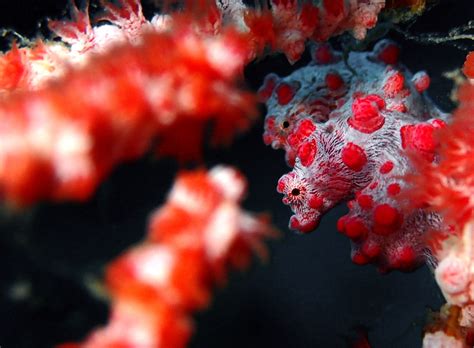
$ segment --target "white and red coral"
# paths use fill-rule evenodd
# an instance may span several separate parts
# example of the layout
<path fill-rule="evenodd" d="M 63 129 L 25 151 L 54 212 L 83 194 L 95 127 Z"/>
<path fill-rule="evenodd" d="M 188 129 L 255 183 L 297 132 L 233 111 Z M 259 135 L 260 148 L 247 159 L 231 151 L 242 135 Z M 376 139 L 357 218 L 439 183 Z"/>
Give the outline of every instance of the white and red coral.
<path fill-rule="evenodd" d="M 385 7 L 385 0 L 352 0 L 348 2 L 341 0 L 322 1 L 318 6 L 307 0 L 301 4 L 295 0 L 269 0 L 271 8 L 257 9 L 248 7 L 240 0 L 228 0 L 212 2 L 196 3 L 185 10 L 191 15 L 200 17 L 200 23 L 194 29 L 208 35 L 217 35 L 226 27 L 231 26 L 246 34 L 252 45 L 252 50 L 248 52 L 247 62 L 263 53 L 265 47 L 285 53 L 290 62 L 295 62 L 301 57 L 308 39 L 322 41 L 348 30 L 352 30 L 355 37 L 362 39 L 366 35 L 366 30 L 375 26 L 378 14 Z M 14 47 L 0 58 L 0 95 L 19 89 L 28 90 L 41 88 L 49 81 L 63 76 L 71 66 L 76 67 L 87 65 L 91 56 L 105 53 L 115 46 L 127 43 L 134 45 L 142 43 L 143 34 L 151 32 L 162 32 L 172 29 L 173 16 L 166 14 L 157 14 L 150 20 L 144 17 L 140 0 L 120 0 L 117 5 L 107 1 L 103 1 L 104 12 L 98 19 L 101 23 L 97 25 L 92 24 L 88 11 L 88 6 L 81 10 L 72 2 L 70 10 L 71 20 L 50 20 L 48 28 L 62 40 L 58 41 L 36 41 L 32 47 Z"/>
<path fill-rule="evenodd" d="M 424 336 L 422 348 L 467 348 L 467 347 L 462 340 L 455 337 L 449 335 L 442 331 L 437 331 L 433 333 L 428 333 Z"/>
<path fill-rule="evenodd" d="M 276 235 L 269 223 L 267 216 L 251 214 L 241 209 L 240 205 L 246 190 L 246 179 L 234 168 L 218 166 L 207 172 L 202 170 L 181 173 L 177 178 L 166 203 L 151 216 L 148 233 L 143 243 L 130 249 L 109 265 L 106 272 L 106 284 L 111 296 L 111 314 L 108 325 L 95 331 L 82 343 L 60 345 L 64 348 L 130 347 L 185 347 L 192 331 L 191 313 L 208 305 L 213 287 L 223 283 L 229 269 L 247 267 L 254 251 L 264 258 L 266 250 L 262 240 Z"/>
<path fill-rule="evenodd" d="M 72 199 L 79 200 L 89 198 L 99 183 L 118 163 L 141 156 L 151 145 L 153 140 L 158 140 L 157 152 L 162 155 L 173 155 L 182 160 L 199 157 L 204 129 L 209 121 L 214 120 L 214 130 L 211 141 L 216 144 L 227 142 L 235 132 L 247 128 L 256 114 L 254 96 L 237 85 L 250 48 L 244 36 L 232 29 L 224 30 L 217 36 L 203 36 L 192 29 L 192 21 L 175 19 L 175 29 L 164 32 L 154 32 L 144 36 L 139 44 L 127 43 L 105 54 L 93 56 L 85 67 L 70 70 L 59 80 L 35 91 L 17 91 L 0 102 L 0 192 L 4 199 L 19 205 L 33 203 L 42 199 L 65 200 Z M 220 52 L 224 46 L 226 55 Z"/>

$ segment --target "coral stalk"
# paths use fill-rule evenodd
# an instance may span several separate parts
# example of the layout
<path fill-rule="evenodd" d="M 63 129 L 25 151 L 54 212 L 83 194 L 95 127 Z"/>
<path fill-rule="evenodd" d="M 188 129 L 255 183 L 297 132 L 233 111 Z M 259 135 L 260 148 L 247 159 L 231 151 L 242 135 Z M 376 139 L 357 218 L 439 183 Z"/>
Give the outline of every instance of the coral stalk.
<path fill-rule="evenodd" d="M 261 241 L 265 238 L 275 236 L 276 232 L 271 228 L 266 215 L 255 215 L 242 210 L 239 205 L 246 191 L 246 181 L 238 171 L 229 167 L 216 167 L 207 172 L 200 170 L 179 174 L 165 204 L 152 214 L 146 239 L 139 245 L 132 248 L 111 263 L 106 269 L 106 284 L 111 297 L 111 315 L 107 325 L 93 332 L 81 343 L 61 344 L 59 348 L 144 347 L 177 348 L 186 346 L 192 331 L 191 313 L 209 306 L 213 286 L 223 284 L 230 269 L 246 269 L 251 259 L 252 251 L 265 259 L 267 251 Z"/>
<path fill-rule="evenodd" d="M 424 341 L 424 347 L 431 347 L 433 342 L 456 341 L 456 347 L 467 347 L 473 345 L 474 315 L 474 205 L 472 201 L 474 190 L 474 163 L 472 155 L 474 151 L 474 127 L 472 123 L 474 112 L 474 85 L 468 81 L 458 90 L 459 105 L 453 114 L 453 122 L 439 132 L 439 145 L 437 152 L 440 160 L 434 163 L 429 163 L 418 157 L 412 157 L 416 172 L 406 178 L 410 186 L 409 196 L 415 205 L 421 205 L 443 216 L 445 223 L 450 225 L 448 229 L 433 229 L 427 237 L 428 242 L 434 257 L 435 278 L 447 302 L 446 307 L 456 309 L 459 313 L 452 321 L 451 326 L 447 325 L 447 319 L 440 320 L 439 324 L 429 328 Z M 464 72 L 468 78 L 472 78 L 473 61 L 471 52 L 467 57 L 464 67 Z"/>

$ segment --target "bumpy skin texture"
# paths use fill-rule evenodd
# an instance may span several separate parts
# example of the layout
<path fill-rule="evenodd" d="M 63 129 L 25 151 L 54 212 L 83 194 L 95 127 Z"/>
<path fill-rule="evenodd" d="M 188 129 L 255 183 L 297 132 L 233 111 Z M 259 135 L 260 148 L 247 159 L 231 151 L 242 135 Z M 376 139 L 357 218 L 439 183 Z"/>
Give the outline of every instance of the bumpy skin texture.
<path fill-rule="evenodd" d="M 436 161 L 436 129 L 444 127 L 447 116 L 438 110 L 422 93 L 429 87 L 429 77 L 424 71 L 413 75 L 397 62 L 399 50 L 394 43 L 383 41 L 376 45 L 373 52 L 350 54 L 347 64 L 327 46 L 318 46 L 314 52 L 314 62 L 281 79 L 275 75 L 268 76 L 260 91 L 260 96 L 267 101 L 268 113 L 266 117 L 264 139 L 265 143 L 285 150 L 287 161 L 294 169 L 279 180 L 277 190 L 284 195 L 283 202 L 289 205 L 294 213 L 290 220 L 290 228 L 305 233 L 314 230 L 323 214 L 342 201 L 348 201 L 349 213 L 339 220 L 338 229 L 352 240 L 352 259 L 356 264 L 376 263 L 381 271 L 396 269 L 410 271 L 424 261 L 425 249 L 423 237 L 426 231 L 440 227 L 440 216 L 418 208 L 405 210 L 402 192 L 404 186 L 401 177 L 412 169 L 409 158 L 410 153 L 418 153 L 428 162 Z"/>

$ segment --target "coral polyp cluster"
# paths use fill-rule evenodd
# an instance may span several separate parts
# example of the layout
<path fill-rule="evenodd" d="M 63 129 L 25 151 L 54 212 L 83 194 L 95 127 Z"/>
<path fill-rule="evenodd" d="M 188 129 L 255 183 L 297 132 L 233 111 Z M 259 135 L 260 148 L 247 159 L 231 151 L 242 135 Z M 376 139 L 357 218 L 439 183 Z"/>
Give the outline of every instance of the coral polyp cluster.
<path fill-rule="evenodd" d="M 410 188 L 409 196 L 413 206 L 423 205 L 442 216 L 449 229 L 436 229 L 430 232 L 427 240 L 436 262 L 434 271 L 435 277 L 451 311 L 457 311 L 458 315 L 451 320 L 447 319 L 439 320 L 440 324 L 428 329 L 424 342 L 424 347 L 430 347 L 436 338 L 439 342 L 455 341 L 458 347 L 471 347 L 474 343 L 474 273 L 473 269 L 474 227 L 474 205 L 472 201 L 472 195 L 474 191 L 473 160 L 473 144 L 474 128 L 472 122 L 474 111 L 474 86 L 472 82 L 474 61 L 472 52 L 467 57 L 463 70 L 469 81 L 464 83 L 458 91 L 459 106 L 453 113 L 453 120 L 449 126 L 440 131 L 439 136 L 438 160 L 433 163 L 428 163 L 418 156 L 412 157 L 416 172 L 406 177 Z M 443 319 L 443 308 L 439 316 Z"/>
<path fill-rule="evenodd" d="M 184 7 L 184 12 L 188 14 L 187 21 L 195 21 L 193 28 L 205 35 L 219 35 L 225 27 L 232 26 L 247 38 L 251 47 L 247 53 L 246 62 L 264 53 L 265 49 L 284 53 L 291 62 L 297 61 L 304 51 L 306 40 L 324 41 L 333 36 L 349 30 L 359 39 L 365 38 L 366 30 L 375 26 L 378 15 L 385 5 L 385 0 L 358 1 L 330 0 L 315 4 L 309 1 L 301 2 L 294 0 L 278 0 L 264 1 L 264 9 L 246 6 L 241 0 L 191 2 Z M 87 1 L 84 9 L 79 9 L 72 1 L 70 10 L 71 18 L 67 20 L 54 20 L 47 23 L 50 29 L 61 41 L 38 40 L 30 46 L 20 47 L 14 43 L 12 49 L 0 57 L 0 95 L 19 89 L 37 89 L 43 87 L 47 81 L 61 77 L 66 73 L 71 66 L 75 67 L 87 65 L 91 56 L 105 53 L 114 47 L 126 43 L 134 45 L 142 43 L 143 35 L 147 33 L 173 30 L 176 14 L 158 13 L 150 19 L 144 17 L 140 0 L 119 0 L 116 4 L 106 1 L 102 1 L 103 12 L 100 17 L 91 19 Z"/>
<path fill-rule="evenodd" d="M 416 153 L 429 163 L 436 161 L 436 131 L 444 127 L 447 115 L 441 112 L 424 94 L 430 83 L 429 77 L 424 71 L 413 75 L 398 62 L 399 49 L 392 41 L 382 41 L 377 44 L 372 52 L 350 54 L 346 63 L 339 54 L 324 44 L 313 51 L 313 62 L 284 78 L 269 74 L 259 94 L 265 99 L 268 109 L 265 125 L 264 141 L 273 147 L 285 150 L 287 162 L 294 169 L 279 180 L 277 190 L 284 195 L 283 202 L 291 207 L 294 213 L 290 220 L 290 228 L 305 233 L 314 230 L 323 214 L 342 201 L 348 201 L 349 213 L 339 220 L 338 229 L 352 240 L 352 259 L 356 264 L 376 263 L 382 271 L 394 269 L 411 270 L 424 261 L 425 249 L 423 236 L 427 231 L 439 227 L 441 220 L 437 214 L 424 211 L 421 206 L 415 209 L 405 209 L 401 192 L 405 185 L 401 177 L 412 169 L 409 154 Z"/>
<path fill-rule="evenodd" d="M 121 0 L 118 6 L 107 2 L 103 3 L 104 11 L 101 19 L 104 24 L 93 26 L 88 10 L 88 1 L 84 10 L 79 10 L 73 1 L 70 6 L 71 19 L 49 21 L 48 26 L 53 33 L 60 38 L 60 41 L 38 40 L 32 46 L 20 47 L 14 42 L 13 48 L 0 58 L 0 95 L 17 90 L 28 90 L 41 88 L 50 80 L 60 78 L 72 67 L 86 66 L 90 57 L 97 54 L 105 53 L 115 46 L 126 43 L 138 44 L 141 40 L 144 33 L 155 31 L 161 29 L 161 22 L 157 18 L 149 22 L 143 15 L 141 3 L 136 0 Z"/>
<path fill-rule="evenodd" d="M 308 1 L 284 0 L 270 0 L 271 9 L 265 8 L 261 12 L 247 9 L 243 11 L 245 7 L 241 5 L 238 6 L 244 19 L 242 29 L 249 32 L 257 48 L 268 46 L 272 49 L 283 52 L 290 62 L 294 62 L 300 58 L 305 49 L 305 43 L 308 39 L 316 41 L 326 41 L 331 37 L 350 30 L 355 38 L 364 39 L 368 29 L 372 28 L 376 25 L 378 15 L 385 5 L 385 0 L 354 1 L 336 0 Z M 243 3 L 240 1 L 227 1 L 235 7 L 237 3 Z"/>

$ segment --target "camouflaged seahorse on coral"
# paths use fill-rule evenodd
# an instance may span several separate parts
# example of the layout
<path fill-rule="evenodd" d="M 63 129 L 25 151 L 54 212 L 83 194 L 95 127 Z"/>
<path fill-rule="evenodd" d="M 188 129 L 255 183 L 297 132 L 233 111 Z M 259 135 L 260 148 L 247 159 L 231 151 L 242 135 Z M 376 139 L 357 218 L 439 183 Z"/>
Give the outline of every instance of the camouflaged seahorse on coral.
<path fill-rule="evenodd" d="M 408 155 L 413 152 L 420 154 L 428 161 L 436 161 L 435 130 L 444 126 L 448 115 L 440 111 L 424 94 L 431 81 L 425 71 L 414 75 L 398 62 L 399 49 L 393 42 L 383 41 L 377 44 L 372 52 L 350 53 L 347 63 L 342 60 L 341 55 L 324 44 L 313 51 L 313 62 L 284 78 L 269 74 L 259 92 L 269 108 L 265 123 L 264 142 L 276 149 L 285 149 L 287 162 L 294 169 L 279 180 L 277 190 L 284 195 L 283 202 L 291 207 L 294 214 L 290 220 L 290 228 L 305 233 L 316 229 L 322 215 L 342 201 L 348 201 L 349 213 L 338 220 L 338 229 L 352 240 L 352 259 L 356 264 L 376 263 L 383 272 L 393 269 L 410 270 L 424 262 L 426 251 L 423 236 L 427 230 L 440 227 L 440 216 L 421 209 L 406 209 L 401 191 L 405 187 L 401 177 L 413 169 Z"/>

